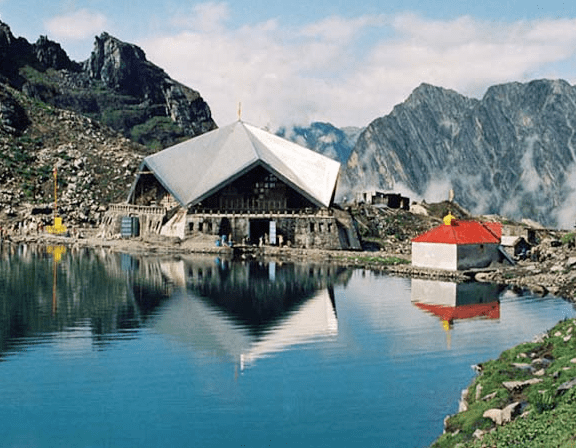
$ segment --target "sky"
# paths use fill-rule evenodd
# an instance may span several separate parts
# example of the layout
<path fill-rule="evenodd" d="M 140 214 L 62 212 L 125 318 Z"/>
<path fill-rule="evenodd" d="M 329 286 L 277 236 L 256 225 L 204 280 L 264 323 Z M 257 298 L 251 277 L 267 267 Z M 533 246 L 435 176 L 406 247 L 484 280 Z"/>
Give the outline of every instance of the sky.
<path fill-rule="evenodd" d="M 89 59 L 96 36 L 104 32 L 141 47 L 150 61 L 164 69 L 172 78 L 198 91 L 209 105 L 216 123 L 223 126 L 237 120 L 240 103 L 242 121 L 271 130 L 284 126 L 322 121 L 339 126 L 366 126 L 373 120 L 389 113 L 423 82 L 443 87 L 480 99 L 490 85 L 508 82 L 547 78 L 562 78 L 574 84 L 576 69 L 576 2 L 553 0 L 447 0 L 388 0 L 310 0 L 306 1 L 254 0 L 233 1 L 129 0 L 0 0 L 0 20 L 8 24 L 14 35 L 35 42 L 42 34 L 59 43 L 74 61 Z"/>

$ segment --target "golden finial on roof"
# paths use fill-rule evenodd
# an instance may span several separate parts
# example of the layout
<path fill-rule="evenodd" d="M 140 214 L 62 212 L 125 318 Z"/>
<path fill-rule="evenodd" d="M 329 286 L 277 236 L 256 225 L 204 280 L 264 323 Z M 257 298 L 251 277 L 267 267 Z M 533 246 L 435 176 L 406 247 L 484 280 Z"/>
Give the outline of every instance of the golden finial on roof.
<path fill-rule="evenodd" d="M 241 121 L 241 102 L 239 102 L 238 105 L 238 121 Z"/>
<path fill-rule="evenodd" d="M 444 224 L 447 225 L 452 225 L 455 220 L 456 220 L 455 216 L 452 215 L 450 211 L 443 219 Z"/>

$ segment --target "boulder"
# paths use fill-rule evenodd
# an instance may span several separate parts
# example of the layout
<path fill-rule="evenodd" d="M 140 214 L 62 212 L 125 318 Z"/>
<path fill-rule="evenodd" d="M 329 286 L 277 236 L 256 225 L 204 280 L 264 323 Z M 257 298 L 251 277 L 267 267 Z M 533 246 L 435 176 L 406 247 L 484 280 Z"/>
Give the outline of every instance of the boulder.
<path fill-rule="evenodd" d="M 483 430 L 479 429 L 476 429 L 473 434 L 473 437 L 477 439 L 482 439 L 487 432 Z"/>
<path fill-rule="evenodd" d="M 557 393 L 561 394 L 571 389 L 576 386 L 576 378 L 573 379 L 562 384 L 557 388 Z"/>
<path fill-rule="evenodd" d="M 532 285 L 531 284 L 530 289 L 534 294 L 542 296 L 546 295 L 548 292 L 546 288 L 542 285 Z"/>
<path fill-rule="evenodd" d="M 491 419 L 495 424 L 499 426 L 510 422 L 518 413 L 521 408 L 521 402 L 514 402 L 502 409 L 495 408 L 486 410 L 483 414 L 483 417 Z"/>
<path fill-rule="evenodd" d="M 485 272 L 479 272 L 474 275 L 474 279 L 478 282 L 488 282 L 492 281 L 493 276 L 491 273 Z"/>
<path fill-rule="evenodd" d="M 459 401 L 459 407 L 458 412 L 464 412 L 468 410 L 468 389 L 463 389 L 461 392 L 461 397 Z"/>
<path fill-rule="evenodd" d="M 523 381 L 506 381 L 502 383 L 505 388 L 510 392 L 519 391 L 530 385 L 537 384 L 543 381 L 541 378 L 531 378 L 531 379 Z"/>
<path fill-rule="evenodd" d="M 512 363 L 512 366 L 522 371 L 527 371 L 525 372 L 533 373 L 535 369 L 531 364 L 521 363 Z"/>
<path fill-rule="evenodd" d="M 496 391 L 491 393 L 490 393 L 481 398 L 482 401 L 488 401 L 496 397 L 497 393 Z"/>

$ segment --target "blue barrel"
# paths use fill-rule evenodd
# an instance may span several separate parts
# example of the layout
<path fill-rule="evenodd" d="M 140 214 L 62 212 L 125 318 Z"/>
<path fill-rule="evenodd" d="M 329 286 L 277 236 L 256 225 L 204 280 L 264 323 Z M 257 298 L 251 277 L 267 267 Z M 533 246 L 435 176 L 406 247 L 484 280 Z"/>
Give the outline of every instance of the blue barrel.
<path fill-rule="evenodd" d="M 134 216 L 124 216 L 121 220 L 121 238 L 128 238 L 135 237 L 139 236 L 139 218 Z"/>

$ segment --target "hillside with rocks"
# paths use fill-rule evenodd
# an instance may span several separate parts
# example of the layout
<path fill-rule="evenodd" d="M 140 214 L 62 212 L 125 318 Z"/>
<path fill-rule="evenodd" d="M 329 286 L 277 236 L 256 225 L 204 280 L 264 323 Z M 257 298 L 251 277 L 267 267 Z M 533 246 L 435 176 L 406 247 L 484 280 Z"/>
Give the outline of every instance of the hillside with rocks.
<path fill-rule="evenodd" d="M 147 60 L 144 51 L 135 45 L 123 42 L 105 32 L 95 38 L 94 48 L 89 58 L 82 62 L 72 61 L 58 43 L 54 42 L 43 36 L 31 45 L 25 38 L 15 38 L 7 24 L 0 22 L 0 81 L 24 93 L 34 99 L 61 109 L 70 110 L 94 119 L 120 132 L 126 137 L 157 150 L 216 128 L 209 107 L 198 92 L 170 78 L 163 70 Z"/>
<path fill-rule="evenodd" d="M 22 225 L 38 228 L 52 223 L 54 206 L 54 168 L 57 169 L 58 214 L 63 217 L 66 226 L 91 226 L 97 224 L 108 203 L 125 200 L 136 170 L 148 149 L 129 140 L 116 131 L 92 119 L 67 110 L 58 109 L 31 98 L 13 88 L 0 84 L 0 222 L 5 230 L 16 229 Z"/>
<path fill-rule="evenodd" d="M 340 196 L 361 189 L 399 190 L 415 198 L 423 198 L 430 202 L 447 199 L 451 189 L 457 202 L 477 214 L 495 213 L 517 219 L 529 218 L 550 226 L 573 227 L 576 214 L 573 206 L 576 192 L 576 183 L 573 172 L 576 160 L 576 88 L 561 80 L 538 80 L 527 83 L 511 83 L 490 87 L 481 100 L 469 98 L 451 90 L 424 84 L 415 89 L 406 101 L 396 106 L 389 115 L 374 120 L 359 137 L 343 172 Z"/>

